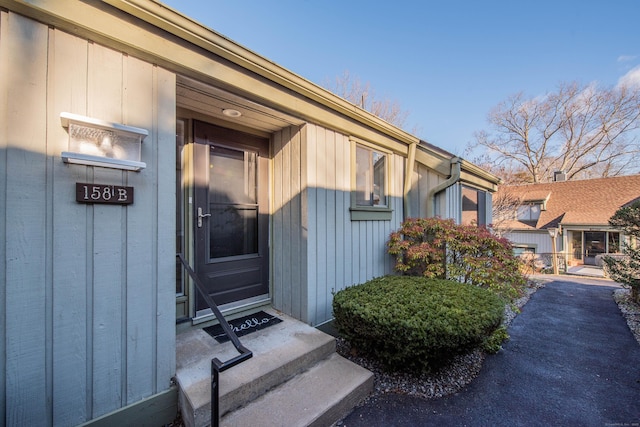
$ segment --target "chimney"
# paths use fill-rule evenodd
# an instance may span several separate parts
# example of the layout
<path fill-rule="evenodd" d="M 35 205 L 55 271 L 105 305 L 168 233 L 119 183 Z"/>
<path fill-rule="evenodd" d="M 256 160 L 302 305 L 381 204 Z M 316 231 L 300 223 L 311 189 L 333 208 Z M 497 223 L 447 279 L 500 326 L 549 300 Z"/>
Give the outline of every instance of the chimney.
<path fill-rule="evenodd" d="M 553 181 L 556 182 L 562 182 L 566 180 L 566 175 L 565 171 L 555 171 L 553 175 Z"/>

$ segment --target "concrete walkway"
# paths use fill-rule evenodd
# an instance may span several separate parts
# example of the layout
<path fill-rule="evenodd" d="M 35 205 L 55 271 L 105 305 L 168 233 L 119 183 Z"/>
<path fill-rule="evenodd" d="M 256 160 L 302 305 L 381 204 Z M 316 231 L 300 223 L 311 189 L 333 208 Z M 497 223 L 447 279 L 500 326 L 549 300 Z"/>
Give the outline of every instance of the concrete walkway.
<path fill-rule="evenodd" d="M 498 354 L 487 357 L 479 376 L 460 393 L 440 399 L 428 400 L 409 396 L 388 395 L 373 399 L 364 406 L 358 408 L 343 420 L 343 426 L 634 426 L 640 425 L 640 349 L 612 297 L 612 292 L 617 286 L 612 281 L 562 276 L 544 276 L 552 281 L 534 295 L 509 328 L 510 339 Z"/>
<path fill-rule="evenodd" d="M 569 267 L 567 273 L 571 275 L 586 276 L 599 278 L 603 278 L 605 277 L 603 268 L 594 266 L 584 265 Z"/>

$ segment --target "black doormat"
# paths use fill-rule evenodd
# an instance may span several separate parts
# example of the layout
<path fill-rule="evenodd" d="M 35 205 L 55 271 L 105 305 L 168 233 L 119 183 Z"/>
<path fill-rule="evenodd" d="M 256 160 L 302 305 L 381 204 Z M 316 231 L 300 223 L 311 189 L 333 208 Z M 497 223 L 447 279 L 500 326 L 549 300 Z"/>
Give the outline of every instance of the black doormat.
<path fill-rule="evenodd" d="M 238 337 L 240 337 L 282 322 L 282 320 L 263 311 L 259 311 L 259 312 L 240 318 L 229 321 L 231 327 Z M 203 330 L 213 337 L 217 342 L 223 343 L 230 340 L 222 328 L 220 324 L 203 328 Z"/>

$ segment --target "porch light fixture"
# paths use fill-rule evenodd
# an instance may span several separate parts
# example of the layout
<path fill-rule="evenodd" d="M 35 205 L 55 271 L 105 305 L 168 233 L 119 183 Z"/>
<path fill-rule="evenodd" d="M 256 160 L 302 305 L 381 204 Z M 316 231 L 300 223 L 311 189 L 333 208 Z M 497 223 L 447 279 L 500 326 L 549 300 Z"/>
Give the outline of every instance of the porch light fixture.
<path fill-rule="evenodd" d="M 554 239 L 558 236 L 558 228 L 548 228 L 548 231 L 551 238 Z"/>
<path fill-rule="evenodd" d="M 148 134 L 148 130 L 144 129 L 101 120 L 70 113 L 64 112 L 60 115 L 62 126 L 68 129 L 69 137 L 69 150 L 61 153 L 62 160 L 66 163 L 136 171 L 146 168 L 146 163 L 141 162 L 141 143 Z"/>
<path fill-rule="evenodd" d="M 239 111 L 234 109 L 223 109 L 222 111 L 223 115 L 230 117 L 237 118 L 241 116 L 243 114 Z"/>

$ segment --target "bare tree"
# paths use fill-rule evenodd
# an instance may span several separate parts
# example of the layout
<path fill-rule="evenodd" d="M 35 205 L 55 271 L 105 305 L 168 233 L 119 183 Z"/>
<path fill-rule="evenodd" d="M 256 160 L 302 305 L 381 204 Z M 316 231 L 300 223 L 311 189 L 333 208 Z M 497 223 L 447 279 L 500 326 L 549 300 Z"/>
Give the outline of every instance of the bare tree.
<path fill-rule="evenodd" d="M 481 147 L 486 149 L 493 170 L 502 168 L 524 176 L 528 182 L 542 182 L 550 180 L 554 171 L 564 171 L 567 179 L 601 177 L 623 175 L 637 172 L 640 158 L 640 142 L 637 137 L 640 124 L 640 87 L 620 86 L 603 90 L 594 85 L 582 85 L 572 83 L 560 85 L 557 91 L 540 97 L 526 99 L 522 93 L 511 96 L 491 111 L 488 117 L 493 132 L 482 131 L 475 134 L 476 140 L 469 149 Z"/>
<path fill-rule="evenodd" d="M 514 230 L 509 226 L 516 218 L 517 209 L 523 204 L 521 198 L 508 190 L 508 187 L 504 187 L 493 197 L 492 206 L 492 215 L 493 219 L 492 228 L 493 233 L 499 237 L 503 237 Z"/>
<path fill-rule="evenodd" d="M 368 111 L 384 120 L 400 128 L 404 127 L 407 119 L 409 115 L 408 111 L 402 109 L 398 102 L 390 99 L 377 97 L 369 82 L 363 82 L 357 77 L 352 76 L 348 71 L 344 71 L 343 76 L 336 77 L 335 81 L 325 84 L 325 87 L 337 95 L 358 106 Z"/>
<path fill-rule="evenodd" d="M 530 177 L 525 170 L 517 165 L 503 163 L 496 163 L 495 159 L 486 153 L 470 158 L 471 162 L 483 169 L 488 171 L 501 178 L 501 183 L 507 185 L 514 185 L 531 183 Z M 469 154 L 471 150 L 467 149 L 467 154 Z"/>

